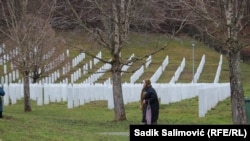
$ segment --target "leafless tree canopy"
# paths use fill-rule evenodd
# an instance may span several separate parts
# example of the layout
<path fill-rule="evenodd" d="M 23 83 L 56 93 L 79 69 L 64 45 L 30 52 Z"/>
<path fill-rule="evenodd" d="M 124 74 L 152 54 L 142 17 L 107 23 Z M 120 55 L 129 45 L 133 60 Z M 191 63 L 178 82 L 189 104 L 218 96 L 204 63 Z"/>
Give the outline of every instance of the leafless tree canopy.
<path fill-rule="evenodd" d="M 34 82 L 41 77 L 47 75 L 49 71 L 52 71 L 52 69 L 56 69 L 56 67 L 53 68 L 48 65 L 53 60 L 62 53 L 63 49 L 59 48 L 63 45 L 62 41 L 57 38 L 50 22 L 55 8 L 55 1 L 51 1 L 47 0 L 43 1 L 35 1 L 39 3 L 34 3 L 34 1 L 24 0 L 20 1 L 12 0 L 4 1 L 6 0 L 0 0 L 1 11 L 1 20 L 2 22 L 0 30 L 3 35 L 8 38 L 5 41 L 6 46 L 3 49 L 3 55 L 9 55 L 9 61 L 14 64 L 14 69 L 17 69 L 22 74 L 24 83 L 24 111 L 31 111 L 30 100 L 29 87 L 29 83 L 30 77 L 33 78 L 33 82 Z"/>
<path fill-rule="evenodd" d="M 32 1 L 16 1 L 10 0 L 12 1 L 1 1 L 1 7 L 3 7 L 2 15 L 4 18 L 5 28 L 0 29 L 9 39 L 6 43 L 5 41 L 6 47 L 4 50 L 6 54 L 12 54 L 11 60 L 15 65 L 21 72 L 28 72 L 36 74 L 38 76 L 31 76 L 34 77 L 39 78 L 41 74 L 46 76 L 45 71 L 48 63 L 51 58 L 55 58 L 62 53 L 63 41 L 62 39 L 57 38 L 55 32 L 50 23 L 51 18 L 54 7 L 48 7 L 49 4 L 51 6 L 56 5 L 51 1 L 37 1 L 40 5 L 40 6 Z M 51 54 L 49 57 L 45 54 Z"/>

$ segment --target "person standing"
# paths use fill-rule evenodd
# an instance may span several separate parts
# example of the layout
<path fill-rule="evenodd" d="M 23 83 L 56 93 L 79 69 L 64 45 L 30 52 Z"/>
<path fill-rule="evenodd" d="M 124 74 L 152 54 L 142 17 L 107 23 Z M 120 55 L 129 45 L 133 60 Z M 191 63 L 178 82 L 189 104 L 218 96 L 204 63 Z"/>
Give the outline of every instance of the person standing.
<path fill-rule="evenodd" d="M 5 95 L 5 92 L 3 88 L 4 87 L 0 87 L 0 118 L 3 118 L 2 111 L 3 113 L 3 103 L 2 100 L 3 102 L 2 97 L 3 96 Z"/>
<path fill-rule="evenodd" d="M 153 87 L 152 88 L 151 81 L 149 80 L 145 80 L 144 83 L 141 95 L 141 99 L 142 115 L 142 123 L 146 125 L 148 124 L 157 124 L 158 119 L 159 115 L 159 102 L 157 93 Z M 151 122 L 149 123 L 147 121 L 147 112 L 148 104 L 150 105 L 151 109 L 151 118 L 150 116 Z"/>

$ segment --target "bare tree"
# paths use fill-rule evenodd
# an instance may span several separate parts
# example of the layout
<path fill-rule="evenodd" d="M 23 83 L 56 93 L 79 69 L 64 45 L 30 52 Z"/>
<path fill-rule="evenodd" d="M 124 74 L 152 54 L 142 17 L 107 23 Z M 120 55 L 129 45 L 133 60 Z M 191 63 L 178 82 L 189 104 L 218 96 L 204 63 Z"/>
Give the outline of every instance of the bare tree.
<path fill-rule="evenodd" d="M 187 9 L 193 11 L 191 24 L 197 28 L 200 31 L 204 33 L 214 40 L 218 42 L 222 45 L 222 49 L 227 52 L 227 56 L 229 71 L 231 92 L 232 114 L 233 124 L 247 124 L 247 121 L 245 109 L 244 93 L 241 79 L 240 60 L 240 52 L 247 44 L 246 36 L 248 35 L 244 30 L 249 23 L 249 16 L 247 6 L 247 0 L 220 0 L 216 1 L 204 0 L 190 0 L 188 1 L 180 0 L 178 4 L 183 6 Z"/>
<path fill-rule="evenodd" d="M 4 28 L 0 29 L 1 32 L 7 37 L 6 44 L 7 44 L 3 51 L 11 56 L 9 61 L 13 63 L 15 68 L 19 70 L 23 78 L 24 90 L 24 111 L 27 112 L 32 111 L 30 103 L 30 91 L 29 86 L 31 77 L 34 83 L 40 78 L 49 74 L 49 72 L 53 70 L 47 65 L 55 58 L 59 55 L 61 50 L 64 49 L 58 47 L 55 42 L 61 42 L 56 39 L 55 33 L 50 23 L 50 19 L 54 9 L 55 1 L 32 1 L 24 0 L 20 1 L 12 0 L 5 1 L 5 0 L 0 1 L 2 16 L 4 19 Z M 36 5 L 32 2 L 37 2 L 41 4 Z M 34 11 L 34 6 L 36 7 Z"/>
<path fill-rule="evenodd" d="M 115 116 L 114 120 L 119 121 L 126 120 L 125 107 L 124 107 L 122 91 L 121 78 L 121 69 L 123 65 L 120 58 L 120 53 L 123 46 L 127 38 L 128 30 L 129 11 L 131 7 L 131 0 L 122 0 L 118 1 L 114 0 L 109 0 L 104 2 L 102 1 L 97 2 L 96 0 L 92 1 L 86 0 L 87 5 L 89 9 L 95 8 L 94 9 L 102 14 L 102 17 L 97 17 L 102 20 L 102 24 L 103 28 L 97 27 L 93 30 L 87 26 L 86 22 L 82 21 L 80 15 L 69 0 L 66 1 L 75 15 L 76 19 L 84 29 L 90 33 L 95 36 L 97 42 L 103 47 L 109 50 L 112 57 L 111 61 L 104 60 L 100 58 L 103 62 L 112 64 L 111 70 L 112 74 L 113 86 L 114 110 Z M 83 48 L 83 51 L 89 55 L 94 56 L 87 52 Z"/>
<path fill-rule="evenodd" d="M 154 8 L 148 9 L 147 7 L 151 4 L 158 4 L 154 1 L 151 1 L 144 3 L 142 1 L 130 0 L 89 0 L 81 1 L 81 3 L 77 0 L 72 1 L 70 0 L 66 0 L 68 7 L 72 10 L 73 16 L 68 14 L 66 18 L 69 18 L 71 16 L 78 25 L 83 28 L 86 33 L 90 33 L 89 35 L 93 37 L 94 41 L 101 47 L 108 50 L 110 52 L 111 60 L 105 60 L 101 58 L 98 58 L 85 48 L 76 47 L 81 50 L 87 54 L 98 59 L 103 62 L 111 64 L 111 69 L 113 89 L 114 109 L 114 121 L 121 121 L 126 120 L 122 89 L 121 78 L 122 67 L 125 65 L 129 65 L 131 62 L 135 62 L 146 58 L 150 55 L 153 55 L 157 53 L 167 47 L 167 45 L 165 46 L 159 47 L 152 52 L 143 56 L 139 57 L 135 57 L 130 60 L 123 60 L 120 55 L 121 51 L 125 47 L 127 43 L 130 29 L 136 30 L 147 27 L 152 29 L 149 31 L 154 31 L 153 28 L 158 29 L 158 24 L 162 22 L 162 18 L 159 18 L 160 14 L 165 15 L 159 12 L 159 16 L 156 18 L 153 16 L 157 15 L 153 12 Z M 144 8 L 139 10 L 137 8 L 139 7 L 133 7 L 141 4 L 146 4 Z M 93 23 L 98 23 L 91 26 L 87 23 L 91 23 L 91 21 L 96 21 Z M 58 7 L 61 8 L 66 5 L 62 5 Z M 92 18 L 82 18 L 88 16 Z M 137 23 L 146 23 L 140 25 Z M 82 3 L 83 7 L 79 7 Z"/>

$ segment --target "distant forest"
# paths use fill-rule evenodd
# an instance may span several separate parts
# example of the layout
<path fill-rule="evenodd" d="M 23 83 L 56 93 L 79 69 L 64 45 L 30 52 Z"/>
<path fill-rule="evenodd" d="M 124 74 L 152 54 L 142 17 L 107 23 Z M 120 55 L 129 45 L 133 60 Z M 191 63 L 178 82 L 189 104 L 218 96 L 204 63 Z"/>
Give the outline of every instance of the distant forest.
<path fill-rule="evenodd" d="M 188 12 L 178 5 L 178 1 L 172 0 L 148 0 L 144 1 L 137 0 L 133 0 L 132 3 L 131 13 L 129 30 L 135 32 L 144 32 L 171 34 L 173 30 L 179 29 L 182 21 L 177 19 L 176 17 L 183 17 Z M 87 27 L 94 29 L 98 28 L 103 30 L 107 25 L 103 19 L 104 17 L 99 15 L 102 12 L 99 7 L 92 6 L 94 0 L 90 2 L 89 0 L 70 0 L 71 6 L 68 5 L 68 0 L 56 0 L 56 4 L 54 7 L 53 15 L 50 22 L 54 30 L 82 30 L 82 28 L 79 24 L 75 19 L 72 8 L 81 16 L 77 17 L 82 20 Z M 214 49 L 219 52 L 225 53 L 218 42 L 202 31 L 195 25 L 200 24 L 205 24 L 201 21 L 192 21 L 192 23 L 186 22 L 184 26 L 179 34 L 184 34 L 194 38 L 206 44 Z M 27 0 L 27 11 L 30 13 L 35 13 L 39 10 L 40 16 L 47 16 L 49 8 L 43 7 L 43 9 L 39 8 L 42 4 L 50 6 L 51 0 Z M 5 18 L 3 14 L 5 10 L 8 10 L 6 2 L 7 0 L 1 0 L 0 24 L 0 28 L 3 29 L 6 27 Z M 242 50 L 242 59 L 246 60 L 250 60 L 250 49 L 247 48 Z M 104 8 L 107 7 L 106 11 L 111 10 L 108 7 L 112 1 L 110 0 L 99 0 L 95 2 L 101 3 Z M 17 16 L 21 10 L 21 0 L 15 0 L 15 11 Z M 248 16 L 248 20 L 250 21 L 250 1 L 247 1 L 246 5 L 247 9 L 246 12 Z M 245 30 L 250 31 L 250 24 L 248 24 Z M 0 39 L 4 37 L 2 33 L 0 33 Z M 7 9 L 1 8 L 3 7 Z"/>

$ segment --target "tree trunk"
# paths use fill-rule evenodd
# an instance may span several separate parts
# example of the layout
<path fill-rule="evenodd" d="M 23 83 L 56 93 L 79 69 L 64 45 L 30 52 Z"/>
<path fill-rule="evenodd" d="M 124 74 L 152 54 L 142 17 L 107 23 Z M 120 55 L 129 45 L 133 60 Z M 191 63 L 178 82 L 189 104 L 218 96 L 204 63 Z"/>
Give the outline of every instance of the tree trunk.
<path fill-rule="evenodd" d="M 232 116 L 233 124 L 247 124 L 246 114 L 245 107 L 244 93 L 242 84 L 241 80 L 240 61 L 240 53 L 239 51 L 237 52 L 230 51 L 229 54 L 229 60 L 228 60 L 230 72 L 230 78 L 231 96 Z"/>
<path fill-rule="evenodd" d="M 121 80 L 121 70 L 120 53 L 122 49 L 122 45 L 125 40 L 127 32 L 126 29 L 127 29 L 125 25 L 126 25 L 125 16 L 125 0 L 118 1 L 114 0 L 112 4 L 112 8 L 113 30 L 113 35 L 111 39 L 111 54 L 113 58 L 111 65 L 112 65 L 112 71 L 113 89 L 114 109 L 115 117 L 114 121 L 121 121 L 126 120 L 125 106 L 124 105 Z"/>
<path fill-rule="evenodd" d="M 240 60 L 240 51 L 242 47 L 241 43 L 239 43 L 239 36 L 242 26 L 243 19 L 244 15 L 244 6 L 245 1 L 226 1 L 225 6 L 224 4 L 227 30 L 227 44 L 229 52 L 228 56 L 230 84 L 231 90 L 231 100 L 232 116 L 233 124 L 247 124 L 247 120 L 245 106 L 245 101 L 243 88 L 241 79 Z"/>
<path fill-rule="evenodd" d="M 113 80 L 112 78 L 113 82 L 113 91 L 114 107 L 115 119 L 113 120 L 118 121 L 126 120 L 125 108 L 123 98 L 122 88 L 121 79 L 121 71 L 117 68 L 119 68 L 119 60 L 117 64 L 117 62 L 112 65 L 112 72 L 113 70 L 112 74 Z"/>
<path fill-rule="evenodd" d="M 30 103 L 30 93 L 29 80 L 29 76 L 26 72 L 24 78 L 24 110 L 25 112 L 29 112 L 32 111 Z"/>

